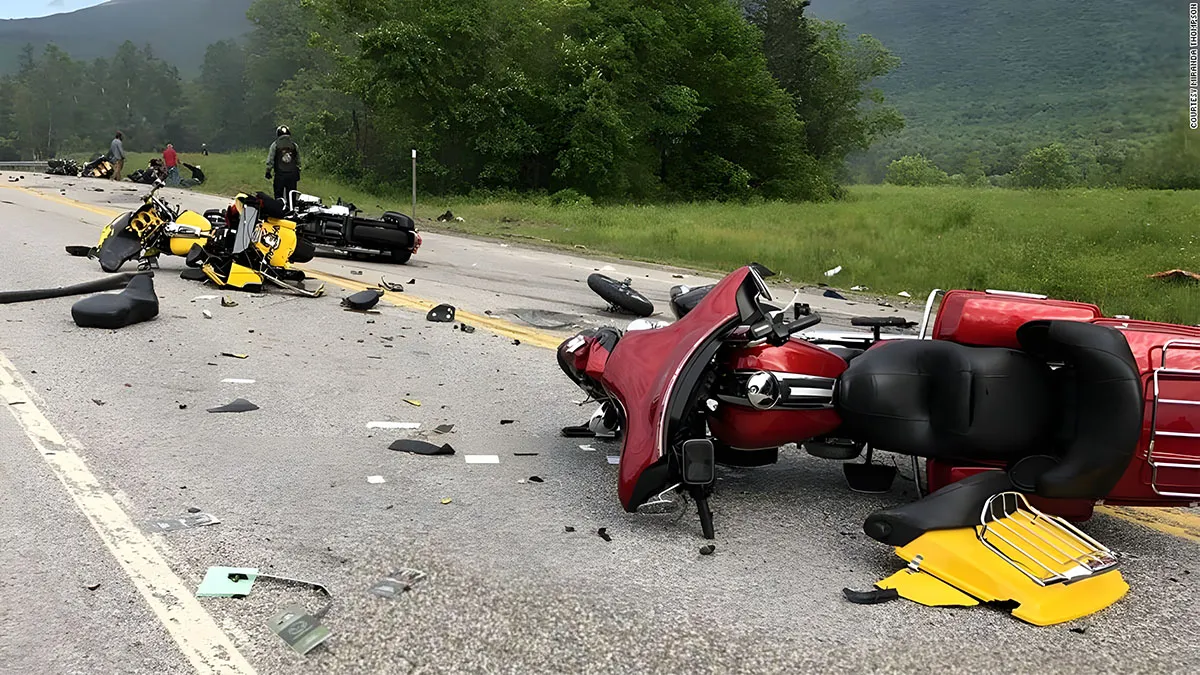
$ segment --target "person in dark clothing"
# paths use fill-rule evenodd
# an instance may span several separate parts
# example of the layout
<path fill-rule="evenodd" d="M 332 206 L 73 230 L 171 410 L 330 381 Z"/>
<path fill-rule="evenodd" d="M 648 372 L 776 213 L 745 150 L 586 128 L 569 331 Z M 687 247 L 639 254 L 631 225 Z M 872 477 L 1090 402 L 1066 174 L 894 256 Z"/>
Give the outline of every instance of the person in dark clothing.
<path fill-rule="evenodd" d="M 266 163 L 266 178 L 271 179 L 274 172 L 274 197 L 285 199 L 290 191 L 296 190 L 300 176 L 300 159 L 297 145 L 291 137 L 289 128 L 285 126 L 279 126 L 276 131 L 278 137 L 270 146 Z"/>

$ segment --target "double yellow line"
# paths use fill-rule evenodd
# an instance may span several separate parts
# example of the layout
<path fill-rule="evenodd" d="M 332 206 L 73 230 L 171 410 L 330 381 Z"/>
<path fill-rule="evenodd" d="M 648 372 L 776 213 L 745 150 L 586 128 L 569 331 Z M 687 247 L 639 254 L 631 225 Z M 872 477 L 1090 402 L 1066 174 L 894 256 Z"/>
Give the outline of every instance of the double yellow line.
<path fill-rule="evenodd" d="M 1117 507 L 1101 505 L 1096 507 L 1097 512 L 1146 526 L 1163 533 L 1200 543 L 1200 515 L 1175 508 L 1141 508 Z M 556 349 L 564 339 L 497 318 L 463 311 L 456 308 L 456 319 L 505 337 L 548 349 Z M 0 186 L 21 191 L 39 198 L 74 207 L 111 218 L 117 216 L 120 211 L 95 206 L 62 196 L 45 194 L 26 187 L 5 185 Z M 439 304 L 435 302 L 404 293 L 385 291 L 383 298 L 393 305 L 426 312 Z M 305 269 L 306 275 L 350 290 L 359 291 L 378 287 L 336 275 Z"/>

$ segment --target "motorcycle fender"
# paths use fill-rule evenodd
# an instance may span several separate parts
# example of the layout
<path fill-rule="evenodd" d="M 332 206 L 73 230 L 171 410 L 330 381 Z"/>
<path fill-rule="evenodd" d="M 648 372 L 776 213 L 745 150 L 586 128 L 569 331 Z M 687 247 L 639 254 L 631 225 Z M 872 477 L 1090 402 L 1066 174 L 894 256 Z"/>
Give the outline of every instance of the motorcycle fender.
<path fill-rule="evenodd" d="M 208 241 L 204 238 L 182 237 L 173 237 L 168 240 L 169 244 L 169 254 L 177 256 L 186 256 L 191 250 L 194 245 L 198 245 L 202 246 Z"/>
<path fill-rule="evenodd" d="M 1090 615 L 1111 605 L 1123 597 L 1130 588 L 1117 569 L 1068 582 L 1040 585 L 981 543 L 974 528 L 959 528 L 927 532 L 906 545 L 895 549 L 897 555 L 916 566 L 920 573 L 912 577 L 928 576 L 981 602 L 1011 601 L 1018 605 L 1012 612 L 1014 617 L 1038 626 L 1058 624 Z M 926 580 L 905 579 L 897 583 L 896 574 L 889 578 L 900 595 L 923 604 L 928 600 L 961 599 L 948 593 Z"/>
<path fill-rule="evenodd" d="M 229 276 L 225 283 L 228 286 L 236 288 L 244 288 L 248 286 L 260 286 L 263 280 L 261 276 L 249 268 L 232 262 Z"/>
<path fill-rule="evenodd" d="M 141 242 L 129 232 L 120 232 L 115 235 L 106 238 L 103 245 L 99 247 L 98 256 L 102 270 L 109 273 L 118 271 L 125 262 L 137 258 L 143 251 Z"/>

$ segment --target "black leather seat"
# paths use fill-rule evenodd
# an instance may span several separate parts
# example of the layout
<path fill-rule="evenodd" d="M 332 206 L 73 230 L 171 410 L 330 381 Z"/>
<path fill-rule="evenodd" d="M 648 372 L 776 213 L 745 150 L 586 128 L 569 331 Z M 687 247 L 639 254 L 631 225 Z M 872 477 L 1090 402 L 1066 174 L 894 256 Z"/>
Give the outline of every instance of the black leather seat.
<path fill-rule="evenodd" d="M 134 276 L 123 291 L 117 294 L 104 293 L 81 299 L 72 306 L 72 318 L 78 326 L 114 329 L 153 319 L 159 312 L 159 303 L 155 292 L 151 272 Z"/>
<path fill-rule="evenodd" d="M 1007 461 L 1017 487 L 1050 498 L 1100 498 L 1113 488 L 1132 458 L 1141 432 L 1144 405 L 1139 371 L 1125 338 L 1115 329 L 1088 323 L 1065 321 L 1035 321 L 1024 324 L 1016 333 L 1023 350 L 966 346 L 936 340 L 904 341 L 883 344 L 852 360 L 837 387 L 836 405 L 844 424 L 839 433 L 867 442 L 879 449 L 926 457 Z M 1050 363 L 1064 364 L 1053 370 Z"/>

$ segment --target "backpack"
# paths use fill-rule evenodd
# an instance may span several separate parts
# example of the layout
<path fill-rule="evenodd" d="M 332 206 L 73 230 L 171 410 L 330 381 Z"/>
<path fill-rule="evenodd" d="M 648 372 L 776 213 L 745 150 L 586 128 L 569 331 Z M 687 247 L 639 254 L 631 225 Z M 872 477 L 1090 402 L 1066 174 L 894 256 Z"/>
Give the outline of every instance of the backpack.
<path fill-rule="evenodd" d="M 294 141 L 288 136 L 284 136 L 277 139 L 274 163 L 276 173 L 290 175 L 294 175 L 298 173 L 297 165 L 298 155 L 298 149 Z"/>

